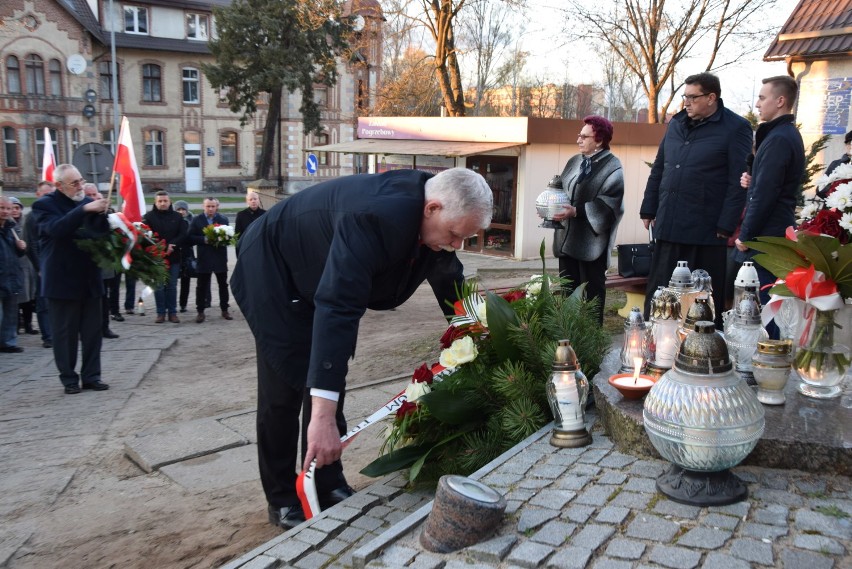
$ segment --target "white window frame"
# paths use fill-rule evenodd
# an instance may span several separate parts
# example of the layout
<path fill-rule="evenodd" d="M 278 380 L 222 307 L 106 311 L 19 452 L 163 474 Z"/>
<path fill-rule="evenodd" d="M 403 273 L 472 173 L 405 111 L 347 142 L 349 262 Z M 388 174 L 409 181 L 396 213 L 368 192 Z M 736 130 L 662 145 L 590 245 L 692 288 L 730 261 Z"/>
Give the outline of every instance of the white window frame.
<path fill-rule="evenodd" d="M 129 34 L 148 35 L 149 33 L 150 24 L 148 16 L 148 8 L 139 6 L 124 5 L 123 12 L 124 17 L 123 21 L 124 28 L 124 32 Z M 132 15 L 132 27 L 128 26 L 128 15 Z M 141 31 L 140 20 L 144 20 L 144 30 Z M 145 17 L 140 18 L 140 14 Z"/>
<path fill-rule="evenodd" d="M 197 13 L 186 13 L 186 33 L 187 39 L 201 41 L 206 41 L 209 39 L 210 21 L 209 15 Z M 194 33 L 190 32 L 194 27 Z M 201 22 L 205 22 L 202 27 Z"/>
<path fill-rule="evenodd" d="M 182 68 L 182 93 L 183 103 L 188 104 L 200 104 L 200 73 L 198 69 L 190 67 Z M 194 83 L 194 89 L 195 99 L 187 99 L 187 87 L 192 85 Z M 194 73 L 194 77 L 188 77 L 186 72 L 190 72 L 190 75 Z"/>

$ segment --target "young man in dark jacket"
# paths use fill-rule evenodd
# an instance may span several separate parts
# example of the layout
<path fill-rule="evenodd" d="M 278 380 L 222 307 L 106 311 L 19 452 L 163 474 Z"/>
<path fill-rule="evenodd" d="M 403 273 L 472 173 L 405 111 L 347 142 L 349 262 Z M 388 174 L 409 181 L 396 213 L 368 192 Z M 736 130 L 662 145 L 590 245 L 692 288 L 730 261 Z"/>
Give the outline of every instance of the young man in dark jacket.
<path fill-rule="evenodd" d="M 14 230 L 16 224 L 12 217 L 12 201 L 8 197 L 0 195 L 0 352 L 15 353 L 23 352 L 23 348 L 17 346 L 18 310 L 17 295 L 22 291 L 23 281 L 23 274 L 18 258 L 25 255 L 26 243 L 18 239 Z"/>
<path fill-rule="evenodd" d="M 165 240 L 167 247 L 167 253 L 166 260 L 169 264 L 168 272 L 169 276 L 168 282 L 155 290 L 156 316 L 155 323 L 164 323 L 167 315 L 169 322 L 180 323 L 177 314 L 177 280 L 179 276 L 181 261 L 180 247 L 186 238 L 187 232 L 187 225 L 180 214 L 173 210 L 169 196 L 166 191 L 161 190 L 156 193 L 154 208 L 143 216 L 144 223 L 148 225 L 158 238 Z"/>

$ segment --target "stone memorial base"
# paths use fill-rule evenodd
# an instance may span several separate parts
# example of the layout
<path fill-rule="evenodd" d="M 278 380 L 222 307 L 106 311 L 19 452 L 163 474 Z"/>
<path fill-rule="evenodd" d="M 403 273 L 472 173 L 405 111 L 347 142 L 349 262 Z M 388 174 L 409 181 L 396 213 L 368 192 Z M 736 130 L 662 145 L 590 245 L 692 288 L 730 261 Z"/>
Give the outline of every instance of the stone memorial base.
<path fill-rule="evenodd" d="M 852 411 L 849 407 L 850 396 L 827 400 L 817 400 L 803 396 L 796 390 L 799 380 L 792 371 L 785 390 L 786 403 L 780 406 L 764 405 L 766 416 L 765 432 L 754 449 L 742 464 L 784 469 L 795 469 L 823 474 L 833 473 L 848 476 L 852 475 Z M 606 432 L 622 452 L 660 458 L 646 434 L 643 425 L 643 399 L 626 400 L 608 382 L 609 377 L 619 371 L 619 342 L 615 340 L 613 350 L 608 354 L 593 381 L 595 403 L 600 420 Z"/>

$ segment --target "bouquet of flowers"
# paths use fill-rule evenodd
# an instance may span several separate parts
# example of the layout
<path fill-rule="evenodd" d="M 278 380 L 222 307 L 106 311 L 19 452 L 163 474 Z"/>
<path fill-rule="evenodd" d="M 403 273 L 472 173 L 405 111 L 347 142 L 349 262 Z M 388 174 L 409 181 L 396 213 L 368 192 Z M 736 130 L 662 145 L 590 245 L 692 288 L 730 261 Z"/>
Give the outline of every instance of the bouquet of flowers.
<path fill-rule="evenodd" d="M 837 238 L 842 245 L 848 244 L 852 238 L 852 164 L 842 164 L 834 170 L 830 176 L 824 176 L 816 181 L 817 192 L 814 197 L 805 200 L 805 204 L 799 215 L 799 229 L 830 236 Z"/>
<path fill-rule="evenodd" d="M 378 476 L 409 467 L 409 478 L 412 482 L 419 477 L 434 480 L 447 473 L 468 474 L 478 469 L 552 420 L 545 387 L 550 375 L 558 339 L 570 339 L 585 372 L 590 378 L 597 372 L 604 355 L 610 347 L 610 337 L 597 323 L 595 303 L 583 300 L 584 286 L 579 286 L 570 297 L 551 294 L 551 285 L 562 284 L 543 272 L 528 285 L 501 295 L 479 291 L 476 283 L 466 283 L 455 306 L 456 315 L 440 340 L 442 350 L 439 364 L 430 367 L 425 364 L 416 370 L 406 390 L 407 400 L 397 412 L 389 428 L 381 456 L 361 471 L 368 476 Z"/>
<path fill-rule="evenodd" d="M 216 247 L 235 245 L 237 238 L 234 231 L 234 228 L 228 225 L 214 224 L 209 224 L 202 229 L 207 244 Z"/>
<path fill-rule="evenodd" d="M 165 241 L 159 239 L 146 224 L 139 222 L 132 223 L 121 213 L 110 213 L 108 217 L 111 232 L 97 239 L 86 238 L 76 239 L 77 246 L 90 254 L 94 262 L 104 269 L 124 272 L 154 288 L 164 285 L 168 280 L 169 276 L 168 272 L 169 262 L 166 258 L 167 248 Z"/>

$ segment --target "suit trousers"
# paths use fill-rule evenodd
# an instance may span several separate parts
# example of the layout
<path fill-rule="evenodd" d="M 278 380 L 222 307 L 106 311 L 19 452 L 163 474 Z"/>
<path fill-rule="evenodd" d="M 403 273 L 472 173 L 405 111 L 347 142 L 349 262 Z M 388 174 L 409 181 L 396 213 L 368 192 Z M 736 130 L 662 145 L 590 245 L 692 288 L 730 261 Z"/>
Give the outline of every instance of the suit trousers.
<path fill-rule="evenodd" d="M 603 323 L 604 306 L 606 298 L 606 280 L 607 258 L 610 250 L 605 250 L 599 258 L 589 262 L 581 261 L 569 256 L 559 256 L 559 277 L 572 280 L 568 287 L 568 292 L 572 291 L 582 283 L 586 283 L 585 296 L 587 300 L 598 299 L 598 305 L 596 313 L 599 324 Z"/>
<path fill-rule="evenodd" d="M 287 334 L 288 346 L 279 354 L 287 364 L 287 379 L 275 373 L 258 346 L 257 353 L 258 387 L 257 431 L 260 477 L 268 503 L 277 508 L 296 505 L 298 501 L 295 484 L 297 471 L 301 466 L 307 451 L 307 429 L 311 415 L 311 398 L 307 387 L 294 387 L 294 382 L 301 378 L 301 386 L 305 385 L 310 355 L 311 335 L 311 322 L 303 319 L 313 316 L 310 310 L 310 315 L 304 314 L 299 323 L 300 316 L 282 323 L 282 334 Z M 347 484 L 343 472 L 342 464 L 339 460 L 316 471 L 315 480 L 317 491 L 320 496 Z M 345 393 L 341 392 L 337 407 L 336 422 L 341 437 L 347 431 L 344 410 Z M 298 451 L 298 443 L 300 432 L 302 441 L 300 455 Z M 299 423 L 300 410 L 302 415 L 301 430 Z M 302 458 L 297 465 L 297 453 Z"/>
<path fill-rule="evenodd" d="M 84 384 L 101 381 L 101 365 L 100 354 L 102 342 L 102 297 L 98 296 L 75 300 L 49 298 L 49 315 L 53 338 L 53 353 L 57 368 L 60 374 L 60 380 L 65 387 L 77 386 L 81 378 Z M 78 337 L 82 347 L 82 364 L 79 376 L 75 371 L 78 351 Z"/>
<path fill-rule="evenodd" d="M 211 292 L 211 275 L 215 274 L 218 283 L 220 308 L 223 311 L 229 309 L 229 292 L 227 278 L 227 271 L 216 273 L 198 273 L 196 287 L 196 307 L 198 312 L 203 312 L 212 299 Z"/>

